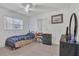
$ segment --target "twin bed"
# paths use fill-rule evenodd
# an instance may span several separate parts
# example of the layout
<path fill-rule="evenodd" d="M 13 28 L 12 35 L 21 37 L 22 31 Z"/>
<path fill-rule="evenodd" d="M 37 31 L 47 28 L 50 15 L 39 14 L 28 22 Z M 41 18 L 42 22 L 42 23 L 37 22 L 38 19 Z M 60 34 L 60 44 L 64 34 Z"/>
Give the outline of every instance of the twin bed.
<path fill-rule="evenodd" d="M 31 32 L 28 33 L 24 35 L 13 36 L 6 39 L 5 43 L 5 47 L 6 46 L 13 48 L 19 48 L 25 45 L 30 43 L 34 40 L 35 34 Z"/>

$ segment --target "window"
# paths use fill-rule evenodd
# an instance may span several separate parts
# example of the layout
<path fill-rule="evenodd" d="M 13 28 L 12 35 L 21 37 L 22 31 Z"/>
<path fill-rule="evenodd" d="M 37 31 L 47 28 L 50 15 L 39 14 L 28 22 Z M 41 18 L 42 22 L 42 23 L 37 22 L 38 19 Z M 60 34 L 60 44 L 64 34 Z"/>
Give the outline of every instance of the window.
<path fill-rule="evenodd" d="M 11 30 L 19 30 L 23 29 L 23 20 L 18 19 L 9 17 L 6 17 L 5 21 L 5 25 L 6 29 Z"/>

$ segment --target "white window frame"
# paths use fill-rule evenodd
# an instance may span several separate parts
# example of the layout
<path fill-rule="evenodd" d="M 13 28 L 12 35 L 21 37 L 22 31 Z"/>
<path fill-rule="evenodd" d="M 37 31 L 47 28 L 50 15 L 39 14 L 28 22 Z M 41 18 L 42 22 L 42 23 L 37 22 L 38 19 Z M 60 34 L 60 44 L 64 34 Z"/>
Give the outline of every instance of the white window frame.
<path fill-rule="evenodd" d="M 17 18 L 9 17 L 5 17 L 5 23 L 4 21 L 5 27 L 5 29 L 8 30 L 22 30 L 23 28 L 23 20 Z"/>

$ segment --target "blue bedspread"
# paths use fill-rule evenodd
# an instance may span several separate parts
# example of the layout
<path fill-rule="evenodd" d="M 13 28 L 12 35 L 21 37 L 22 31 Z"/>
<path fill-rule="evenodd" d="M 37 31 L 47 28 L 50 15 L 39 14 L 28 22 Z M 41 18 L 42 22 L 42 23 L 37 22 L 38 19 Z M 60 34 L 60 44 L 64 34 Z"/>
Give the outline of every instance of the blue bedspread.
<path fill-rule="evenodd" d="M 31 40 L 35 37 L 34 33 L 28 33 L 24 35 L 13 36 L 6 39 L 5 45 L 8 46 L 12 47 L 13 49 L 15 47 L 15 43 L 22 40 Z"/>

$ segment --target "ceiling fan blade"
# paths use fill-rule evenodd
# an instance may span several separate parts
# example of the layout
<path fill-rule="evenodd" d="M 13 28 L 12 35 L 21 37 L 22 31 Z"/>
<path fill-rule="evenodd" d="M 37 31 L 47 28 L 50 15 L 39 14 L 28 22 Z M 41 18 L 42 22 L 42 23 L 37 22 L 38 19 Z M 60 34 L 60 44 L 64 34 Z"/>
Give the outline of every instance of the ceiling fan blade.
<path fill-rule="evenodd" d="M 45 9 L 41 9 L 29 8 L 30 11 L 47 11 Z"/>

